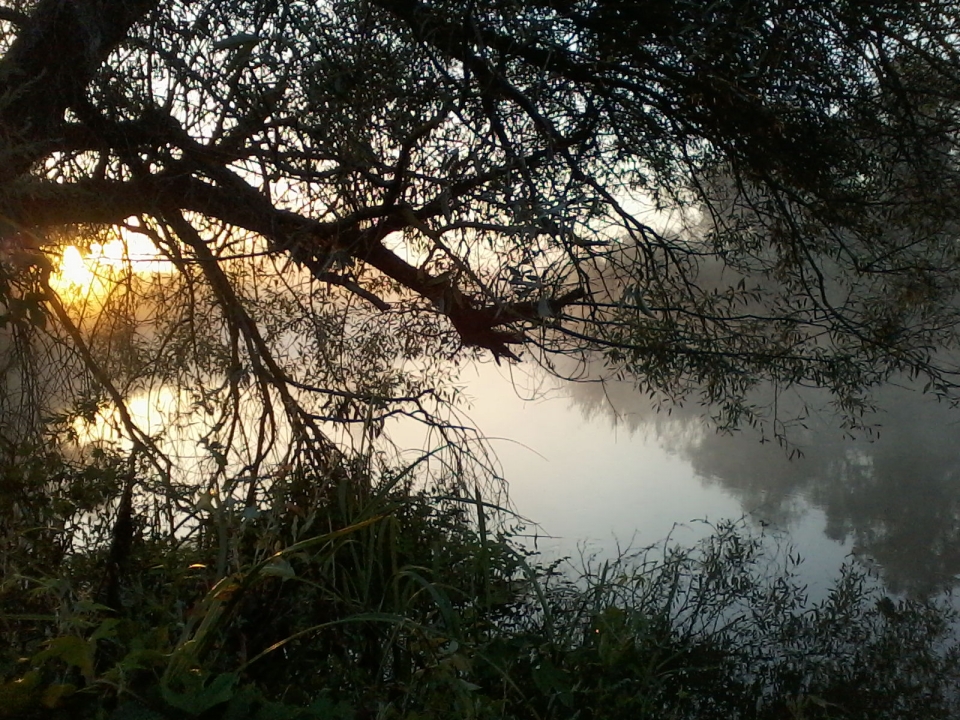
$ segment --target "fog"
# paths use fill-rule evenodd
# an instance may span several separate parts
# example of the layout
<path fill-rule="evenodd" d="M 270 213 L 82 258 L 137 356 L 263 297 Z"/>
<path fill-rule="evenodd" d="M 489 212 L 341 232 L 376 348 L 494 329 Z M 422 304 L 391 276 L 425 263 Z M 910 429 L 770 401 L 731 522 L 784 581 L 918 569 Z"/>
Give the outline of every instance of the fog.
<path fill-rule="evenodd" d="M 593 423 L 606 423 L 626 432 L 652 435 L 677 458 L 687 461 L 706 489 L 719 488 L 736 498 L 744 510 L 759 521 L 783 528 L 797 523 L 811 507 L 823 512 L 826 536 L 838 542 L 849 543 L 856 557 L 873 566 L 891 591 L 924 594 L 955 586 L 960 568 L 960 412 L 913 389 L 892 385 L 875 393 L 878 411 L 863 418 L 870 430 L 844 430 L 820 398 L 812 394 L 782 398 L 786 417 L 799 410 L 804 401 L 813 409 L 787 427 L 787 447 L 771 441 L 769 424 L 763 431 L 749 428 L 730 433 L 716 433 L 703 418 L 703 407 L 675 407 L 669 416 L 652 410 L 648 399 L 638 395 L 628 383 L 572 383 L 567 389 L 581 413 Z"/>

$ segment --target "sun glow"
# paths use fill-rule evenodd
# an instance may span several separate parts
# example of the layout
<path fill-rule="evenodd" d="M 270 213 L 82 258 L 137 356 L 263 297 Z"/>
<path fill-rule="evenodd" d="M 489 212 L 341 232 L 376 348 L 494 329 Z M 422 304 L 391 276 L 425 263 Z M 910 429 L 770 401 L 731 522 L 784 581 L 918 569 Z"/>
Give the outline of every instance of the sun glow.
<path fill-rule="evenodd" d="M 51 275 L 50 285 L 62 297 L 70 299 L 90 299 L 104 293 L 107 288 L 127 273 L 146 274 L 171 273 L 174 265 L 162 257 L 154 245 L 146 237 L 125 233 L 122 237 L 103 243 L 92 243 L 87 254 L 72 244 L 64 248 L 55 272 Z"/>
<path fill-rule="evenodd" d="M 77 247 L 71 245 L 65 248 L 62 255 L 54 278 L 50 278 L 52 283 L 56 280 L 57 289 L 66 288 L 79 288 L 90 286 L 94 280 L 94 275 Z"/>

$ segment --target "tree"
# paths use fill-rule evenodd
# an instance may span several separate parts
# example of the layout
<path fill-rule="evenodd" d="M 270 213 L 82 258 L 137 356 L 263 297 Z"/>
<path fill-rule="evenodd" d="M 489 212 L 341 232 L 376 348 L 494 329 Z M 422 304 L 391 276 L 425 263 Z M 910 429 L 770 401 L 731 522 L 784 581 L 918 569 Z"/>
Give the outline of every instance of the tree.
<path fill-rule="evenodd" d="M 412 414 L 440 426 L 431 398 L 443 367 L 478 352 L 511 362 L 531 359 L 560 374 L 577 375 L 576 359 L 602 360 L 608 374 L 633 377 L 641 391 L 678 403 L 693 395 L 714 408 L 720 423 L 753 422 L 764 415 L 749 394 L 761 382 L 826 386 L 853 422 L 868 405 L 870 388 L 896 376 L 924 377 L 930 390 L 951 397 L 956 387 L 958 248 L 956 3 L 946 2 L 653 1 L 642 4 L 575 0 L 438 2 L 336 1 L 318 3 L 41 0 L 9 4 L 0 15 L 6 44 L 0 66 L 5 268 L 2 280 L 15 345 L 38 356 L 8 388 L 29 391 L 41 369 L 72 385 L 29 407 L 63 413 L 79 393 L 86 414 L 111 403 L 126 434 L 143 450 L 155 444 L 124 408 L 130 393 L 159 383 L 189 391 L 192 407 L 209 411 L 211 429 L 194 438 L 221 467 L 245 444 L 242 463 L 253 475 L 284 437 L 325 463 L 334 450 L 322 423 L 349 421 L 377 434 L 391 413 Z M 146 237 L 175 269 L 159 282 L 135 275 L 118 281 L 86 322 L 48 284 L 63 244 L 134 235 Z M 240 418 L 253 416 L 261 429 L 245 437 Z M 672 224 L 649 211 L 674 212 Z"/>
<path fill-rule="evenodd" d="M 0 621 L 11 649 L 0 658 L 0 713 L 42 712 L 72 694 L 86 713 L 264 716 L 449 716 L 452 700 L 472 716 L 504 716 L 508 701 L 523 715 L 569 716 L 571 707 L 664 708 L 651 679 L 698 711 L 760 706 L 779 687 L 795 709 L 833 701 L 789 655 L 769 648 L 770 632 L 813 663 L 839 698 L 858 683 L 890 716 L 918 714 L 911 702 L 947 708 L 956 655 L 931 660 L 950 624 L 938 613 L 864 600 L 858 576 L 849 575 L 826 610 L 794 615 L 803 590 L 753 582 L 754 552 L 734 534 L 706 554 L 701 575 L 668 558 L 666 574 L 600 572 L 599 586 L 577 591 L 497 537 L 488 515 L 498 506 L 480 481 L 496 476 L 475 435 L 456 415 L 456 365 L 477 357 L 538 364 L 560 376 L 626 377 L 659 402 L 703 401 L 725 425 L 780 418 L 754 391 L 763 383 L 825 387 L 851 423 L 860 422 L 873 388 L 903 376 L 953 400 L 957 385 L 959 5 L 948 0 L 646 0 L 429 0 L 9 0 L 0 7 L 0 545 Z M 390 451 L 393 418 L 417 419 L 432 435 L 415 461 Z M 78 251 L 105 258 L 92 271 Z M 833 654 L 820 654 L 822 628 Z"/>

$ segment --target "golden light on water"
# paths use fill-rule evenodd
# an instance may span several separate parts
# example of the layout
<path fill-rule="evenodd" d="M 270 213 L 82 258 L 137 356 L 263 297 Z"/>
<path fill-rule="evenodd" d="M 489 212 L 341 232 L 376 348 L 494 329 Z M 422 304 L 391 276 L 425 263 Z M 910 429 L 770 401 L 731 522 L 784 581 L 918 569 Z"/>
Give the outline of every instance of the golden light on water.
<path fill-rule="evenodd" d="M 154 390 L 139 392 L 128 398 L 125 403 L 127 411 L 134 424 L 148 436 L 155 436 L 166 428 L 169 418 L 175 415 L 182 399 L 172 387 L 162 386 Z M 98 410 L 91 423 L 81 417 L 74 420 L 74 430 L 81 445 L 105 444 L 129 448 L 133 447 L 125 434 L 119 411 L 111 405 L 107 405 Z"/>

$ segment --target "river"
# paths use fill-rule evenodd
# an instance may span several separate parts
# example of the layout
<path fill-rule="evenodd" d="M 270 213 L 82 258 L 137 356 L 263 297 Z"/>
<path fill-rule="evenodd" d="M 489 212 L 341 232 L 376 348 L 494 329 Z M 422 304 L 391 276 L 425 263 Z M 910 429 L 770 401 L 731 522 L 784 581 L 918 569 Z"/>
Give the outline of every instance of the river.
<path fill-rule="evenodd" d="M 702 407 L 681 408 L 669 416 L 651 410 L 648 402 L 625 385 L 562 384 L 526 373 L 521 367 L 487 365 L 471 367 L 463 375 L 470 406 L 467 414 L 489 438 L 501 462 L 515 511 L 537 524 L 527 530 L 540 536 L 537 544 L 548 555 L 611 557 L 626 546 L 641 547 L 661 543 L 667 538 L 689 545 L 710 531 L 709 523 L 738 518 L 777 540 L 781 549 L 804 557 L 801 573 L 816 598 L 828 587 L 844 562 L 856 562 L 870 568 L 892 593 L 923 595 L 951 589 L 960 576 L 960 413 L 921 394 L 899 387 L 886 388 L 876 396 L 882 411 L 868 419 L 875 431 L 845 434 L 828 411 L 813 414 L 791 431 L 792 448 L 803 453 L 797 458 L 753 430 L 719 435 L 701 420 Z"/>
<path fill-rule="evenodd" d="M 615 557 L 625 549 L 661 545 L 667 540 L 689 546 L 711 532 L 711 524 L 737 518 L 768 537 L 774 552 L 798 554 L 804 559 L 800 574 L 815 599 L 827 591 L 843 563 L 854 562 L 869 568 L 892 594 L 930 595 L 953 589 L 960 577 L 960 412 L 919 393 L 892 385 L 876 395 L 881 411 L 867 419 L 875 431 L 846 433 L 827 409 L 812 413 L 789 430 L 789 451 L 750 429 L 720 435 L 702 417 L 704 410 L 693 402 L 668 414 L 652 410 L 648 400 L 626 384 L 561 383 L 521 364 L 483 364 L 468 365 L 462 372 L 465 417 L 483 433 L 499 461 L 513 511 L 526 520 L 526 533 L 547 558 L 593 556 L 600 560 Z M 203 468 L 197 424 L 190 422 L 180 434 L 169 432 L 163 447 L 188 467 Z M 169 414 L 173 399 L 161 393 L 152 399 L 134 398 L 130 410 L 149 433 Z M 408 422 L 386 428 L 389 436 L 418 457 L 425 446 L 421 426 Z"/>

